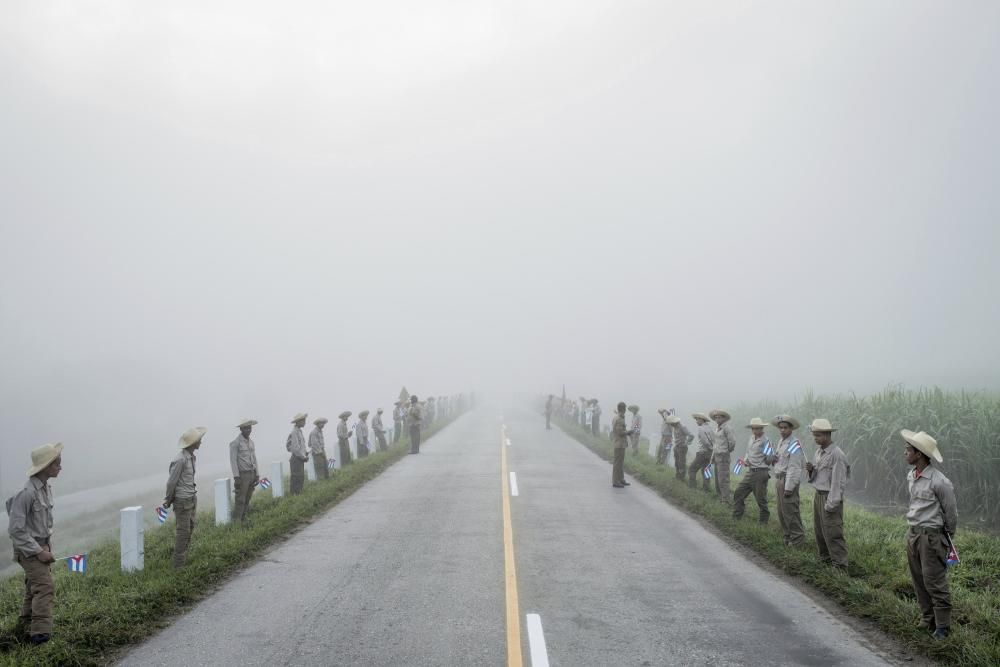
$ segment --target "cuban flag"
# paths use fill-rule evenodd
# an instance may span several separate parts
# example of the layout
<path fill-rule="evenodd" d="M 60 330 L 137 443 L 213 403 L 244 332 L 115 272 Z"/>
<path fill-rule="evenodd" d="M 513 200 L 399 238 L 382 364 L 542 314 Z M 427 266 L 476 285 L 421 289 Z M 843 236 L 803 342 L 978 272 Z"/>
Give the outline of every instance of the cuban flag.
<path fill-rule="evenodd" d="M 335 468 L 335 460 L 333 459 L 329 459 L 327 465 L 327 469 L 330 470 L 334 470 Z"/>
<path fill-rule="evenodd" d="M 946 533 L 949 549 L 946 559 L 946 565 L 949 567 L 959 564 L 961 562 L 956 548 L 952 540 L 951 536 Z"/>
<path fill-rule="evenodd" d="M 732 471 L 734 475 L 740 475 L 743 469 L 744 465 L 744 461 L 742 458 L 737 460 L 733 467 Z"/>
<path fill-rule="evenodd" d="M 765 439 L 763 448 L 763 452 L 764 456 L 771 456 L 774 450 L 772 445 L 769 440 L 770 439 Z"/>
<path fill-rule="evenodd" d="M 714 464 L 710 464 L 703 469 L 703 475 L 706 480 L 713 478 L 713 470 Z"/>
<path fill-rule="evenodd" d="M 160 506 L 156 506 L 155 511 L 156 517 L 159 523 L 164 524 L 168 516 L 169 511 L 166 507 Z"/>
<path fill-rule="evenodd" d="M 267 489 L 271 488 L 272 484 L 270 480 L 265 477 L 260 479 L 260 485 L 263 489 Z"/>
<path fill-rule="evenodd" d="M 67 557 L 67 561 L 68 567 L 70 572 L 85 573 L 87 568 L 88 554 L 80 554 Z"/>
<path fill-rule="evenodd" d="M 787 452 L 789 455 L 793 455 L 802 451 L 801 443 L 797 440 L 794 440 L 788 445 Z"/>

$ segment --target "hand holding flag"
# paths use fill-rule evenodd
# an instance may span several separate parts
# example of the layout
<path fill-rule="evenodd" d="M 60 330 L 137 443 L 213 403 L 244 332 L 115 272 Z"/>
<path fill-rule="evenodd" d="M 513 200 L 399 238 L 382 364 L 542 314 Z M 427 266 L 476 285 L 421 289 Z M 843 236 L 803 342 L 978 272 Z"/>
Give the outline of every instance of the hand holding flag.
<path fill-rule="evenodd" d="M 272 484 L 270 480 L 265 477 L 260 479 L 260 485 L 264 490 L 271 488 Z"/>
<path fill-rule="evenodd" d="M 61 558 L 55 560 L 65 560 L 67 561 L 69 572 L 86 573 L 88 561 L 88 554 L 79 554 Z"/>
<path fill-rule="evenodd" d="M 163 525 L 167 519 L 169 512 L 165 503 L 164 505 L 156 507 L 155 510 L 156 517 L 159 523 Z"/>
<path fill-rule="evenodd" d="M 961 561 L 954 543 L 950 534 L 945 533 L 949 549 L 946 559 L 946 565 L 949 567 L 959 564 Z"/>

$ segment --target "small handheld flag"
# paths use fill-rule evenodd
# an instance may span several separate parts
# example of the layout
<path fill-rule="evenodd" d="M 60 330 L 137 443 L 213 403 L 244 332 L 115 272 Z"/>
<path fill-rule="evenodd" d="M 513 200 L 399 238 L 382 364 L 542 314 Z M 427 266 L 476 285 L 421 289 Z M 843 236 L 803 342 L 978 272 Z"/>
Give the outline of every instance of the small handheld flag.
<path fill-rule="evenodd" d="M 773 453 L 773 447 L 769 440 L 770 439 L 765 439 L 763 451 L 764 456 L 771 456 Z"/>
<path fill-rule="evenodd" d="M 335 461 L 334 459 L 330 459 L 327 463 L 327 470 L 331 470 L 335 469 Z"/>
<path fill-rule="evenodd" d="M 156 506 L 155 511 L 156 517 L 159 523 L 164 524 L 168 516 L 169 511 L 166 507 L 160 506 Z"/>
<path fill-rule="evenodd" d="M 949 567 L 959 564 L 961 562 L 956 548 L 950 535 L 946 533 L 949 549 L 946 559 L 946 565 Z"/>
<path fill-rule="evenodd" d="M 267 489 L 271 488 L 272 484 L 270 480 L 265 477 L 260 479 L 260 485 L 263 489 Z"/>
<path fill-rule="evenodd" d="M 733 467 L 732 471 L 734 475 L 740 475 L 744 466 L 744 461 L 742 458 L 737 460 Z"/>
<path fill-rule="evenodd" d="M 789 445 L 786 452 L 790 455 L 793 455 L 797 453 L 802 451 L 802 447 L 798 440 L 793 440 Z"/>
<path fill-rule="evenodd" d="M 88 554 L 80 554 L 67 557 L 67 563 L 70 572 L 85 573 L 87 568 Z"/>
<path fill-rule="evenodd" d="M 710 464 L 703 469 L 703 475 L 706 480 L 712 479 L 713 475 L 713 468 L 714 464 Z"/>

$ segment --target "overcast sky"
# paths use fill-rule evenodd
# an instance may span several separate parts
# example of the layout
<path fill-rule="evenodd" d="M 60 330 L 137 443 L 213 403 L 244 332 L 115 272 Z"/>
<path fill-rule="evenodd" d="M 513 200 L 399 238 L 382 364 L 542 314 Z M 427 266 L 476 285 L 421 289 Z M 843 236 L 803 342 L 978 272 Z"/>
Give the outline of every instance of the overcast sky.
<path fill-rule="evenodd" d="M 998 285 L 1000 237 L 1000 4 L 995 2 L 679 3 L 588 0 L 559 1 L 177 2 L 0 0 L 0 450 L 4 493 L 22 478 L 32 446 L 61 439 L 81 470 L 166 469 L 179 433 L 195 423 L 210 427 L 203 453 L 223 452 L 242 416 L 259 418 L 258 449 L 283 451 L 290 416 L 300 409 L 315 415 L 390 405 L 402 383 L 417 394 L 518 389 L 628 398 L 672 395 L 717 406 L 746 398 L 878 389 L 890 382 L 977 388 L 1000 386 Z"/>

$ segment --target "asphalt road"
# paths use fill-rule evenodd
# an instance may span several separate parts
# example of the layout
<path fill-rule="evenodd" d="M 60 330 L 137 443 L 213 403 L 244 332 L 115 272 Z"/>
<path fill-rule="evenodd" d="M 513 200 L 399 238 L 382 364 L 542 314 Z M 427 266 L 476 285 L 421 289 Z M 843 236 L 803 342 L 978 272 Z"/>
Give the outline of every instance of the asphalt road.
<path fill-rule="evenodd" d="M 250 568 L 121 661 L 126 665 L 505 665 L 508 656 L 502 504 L 501 438 L 498 411 L 484 408 L 463 417 L 423 445 L 421 454 L 405 458 Z M 524 665 L 542 655 L 537 635 L 532 646 L 526 616 L 538 614 L 550 665 L 885 665 L 862 637 L 788 583 L 762 569 L 655 494 L 636 483 L 624 490 L 610 487 L 610 465 L 529 412 L 507 413 L 507 466 L 517 477 L 518 495 L 510 501 Z"/>

